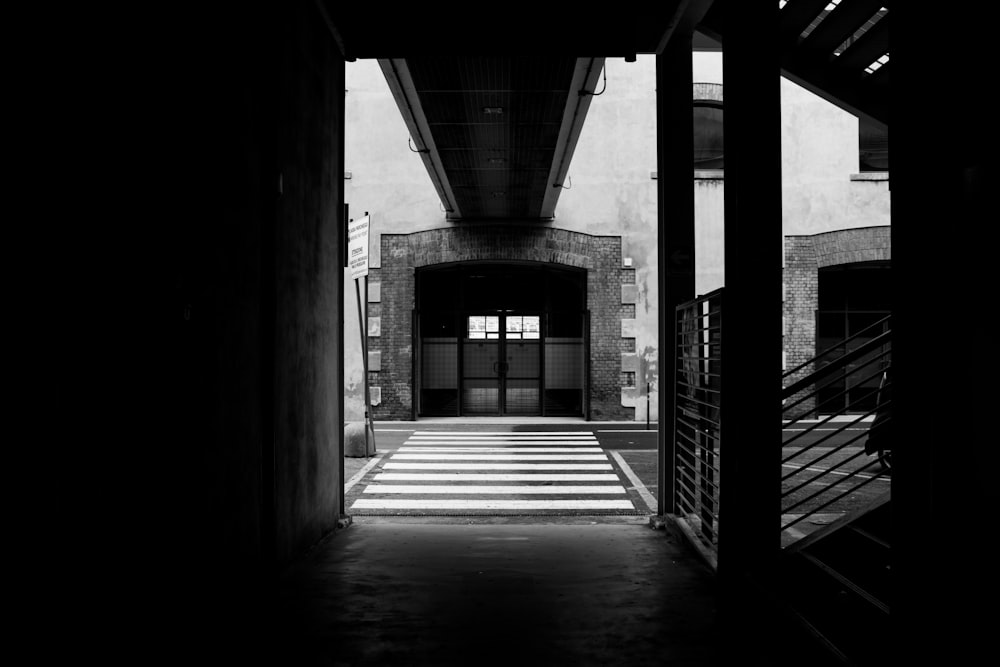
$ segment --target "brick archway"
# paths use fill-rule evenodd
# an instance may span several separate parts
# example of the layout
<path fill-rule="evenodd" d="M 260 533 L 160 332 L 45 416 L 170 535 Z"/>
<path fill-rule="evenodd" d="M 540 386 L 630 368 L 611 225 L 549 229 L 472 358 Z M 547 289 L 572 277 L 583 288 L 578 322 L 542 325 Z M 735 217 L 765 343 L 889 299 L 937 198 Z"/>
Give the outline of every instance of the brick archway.
<path fill-rule="evenodd" d="M 586 273 L 586 298 L 590 319 L 589 339 L 590 343 L 589 416 L 596 420 L 632 420 L 635 408 L 622 406 L 622 388 L 626 381 L 622 368 L 622 356 L 635 334 L 628 328 L 634 317 L 634 301 L 622 287 L 635 284 L 634 269 L 622 265 L 621 237 L 592 235 L 555 228 L 526 225 L 477 224 L 429 230 L 406 234 L 382 234 L 381 239 L 381 267 L 371 270 L 371 318 L 378 323 L 370 328 L 369 347 L 371 382 L 379 398 L 373 412 L 377 419 L 404 420 L 415 418 L 413 396 L 414 371 L 413 313 L 415 305 L 415 273 L 417 269 L 440 265 L 481 262 L 535 263 L 584 269 Z"/>
<path fill-rule="evenodd" d="M 784 293 L 785 330 L 784 335 L 785 365 L 790 370 L 814 357 L 816 353 L 816 312 L 819 296 L 819 269 L 857 263 L 891 260 L 890 226 L 876 226 L 827 232 L 813 235 L 789 236 L 785 238 Z M 802 404 L 803 410 L 812 408 L 808 401 Z M 811 369 L 805 368 L 798 376 L 806 375 Z"/>

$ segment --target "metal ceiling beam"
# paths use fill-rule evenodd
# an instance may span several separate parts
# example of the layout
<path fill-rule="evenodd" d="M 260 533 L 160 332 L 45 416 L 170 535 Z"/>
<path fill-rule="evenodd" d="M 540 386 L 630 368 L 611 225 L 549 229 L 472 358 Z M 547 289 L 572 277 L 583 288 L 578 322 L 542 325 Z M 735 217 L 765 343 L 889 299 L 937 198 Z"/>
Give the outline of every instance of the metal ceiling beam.
<path fill-rule="evenodd" d="M 714 4 L 714 0 L 681 0 L 678 5 L 673 18 L 661 37 L 656 50 L 656 54 L 662 54 L 674 34 L 690 36 Z"/>
<path fill-rule="evenodd" d="M 888 73 L 887 65 L 869 76 L 861 73 L 862 68 L 850 68 L 843 66 L 851 62 L 839 63 L 833 55 L 817 54 L 801 47 L 803 43 L 798 38 L 799 34 L 827 4 L 820 0 L 794 0 L 779 11 L 779 28 L 783 35 L 780 71 L 781 75 L 831 103 L 857 116 L 866 118 L 879 127 L 888 128 L 889 104 L 886 82 Z M 709 12 L 697 29 L 725 45 L 725 37 L 718 12 Z M 875 26 L 878 30 L 869 40 L 881 37 L 881 31 L 889 29 L 890 12 Z M 852 2 L 846 6 L 863 6 L 862 2 Z M 890 2 L 886 1 L 877 4 L 888 7 Z M 844 34 L 841 41 L 850 35 Z"/>
<path fill-rule="evenodd" d="M 436 146 L 425 114 L 421 106 L 416 88 L 405 59 L 379 59 L 379 63 L 390 89 L 423 162 L 445 209 L 447 219 L 455 219 L 463 217 Z"/>
<path fill-rule="evenodd" d="M 879 127 L 887 128 L 889 121 L 889 102 L 887 92 L 879 90 L 877 85 L 868 85 L 854 77 L 843 76 L 835 72 L 825 71 L 797 63 L 783 64 L 781 71 L 782 76 L 842 109 L 860 117 L 865 117 Z"/>
<path fill-rule="evenodd" d="M 880 7 L 888 5 L 887 0 L 844 0 L 826 16 L 824 20 L 796 47 L 802 51 L 815 52 L 824 56 L 830 56 L 837 47 L 850 37 L 870 19 L 879 12 Z"/>
<path fill-rule="evenodd" d="M 577 62 L 570 87 L 556 144 L 546 189 L 540 212 L 541 219 L 550 219 L 554 217 L 556 205 L 568 172 L 569 166 L 587 114 L 596 86 L 604 67 L 605 58 L 579 58 Z"/>

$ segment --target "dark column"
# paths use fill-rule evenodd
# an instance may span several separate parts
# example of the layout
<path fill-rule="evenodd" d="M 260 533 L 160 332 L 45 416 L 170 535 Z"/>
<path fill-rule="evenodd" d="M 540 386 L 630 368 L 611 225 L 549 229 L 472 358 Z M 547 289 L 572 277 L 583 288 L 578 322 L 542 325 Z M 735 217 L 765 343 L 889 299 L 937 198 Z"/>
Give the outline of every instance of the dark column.
<path fill-rule="evenodd" d="M 990 417 L 996 410 L 995 327 L 987 322 L 996 292 L 996 249 L 983 236 L 994 223 L 995 176 L 987 183 L 986 164 L 995 160 L 996 124 L 991 114 L 970 113 L 963 91 L 978 90 L 992 75 L 986 66 L 996 57 L 985 54 L 991 36 L 969 41 L 964 33 L 948 29 L 910 2 L 892 8 L 891 92 L 892 96 L 891 167 L 893 306 L 893 420 L 896 436 L 893 464 L 893 612 L 896 664 L 961 664 L 976 664 L 977 656 L 995 653 L 995 612 L 991 612 L 997 593 L 997 550 L 988 544 L 996 539 L 988 520 L 997 506 L 996 435 Z M 982 6 L 962 8 L 963 24 L 992 27 Z"/>
<path fill-rule="evenodd" d="M 66 170 L 86 179 L 96 207 L 82 207 L 72 245 L 76 259 L 63 284 L 87 300 L 65 314 L 68 364 L 60 368 L 61 404 L 53 417 L 73 428 L 65 512 L 48 527 L 58 535 L 63 517 L 73 519 L 58 564 L 74 582 L 66 591 L 67 650 L 129 651 L 138 646 L 155 646 L 163 662 L 180 662 L 195 654 L 208 661 L 260 661 L 267 623 L 264 616 L 278 558 L 291 561 L 337 524 L 338 439 L 342 437 L 337 320 L 342 296 L 338 215 L 342 205 L 341 141 L 344 62 L 313 3 L 266 3 L 243 7 L 219 6 L 129 15 L 143 30 L 119 30 L 121 16 L 85 32 L 107 57 L 99 61 L 80 48 L 82 84 L 71 97 L 84 100 L 85 121 L 72 130 L 92 146 L 72 154 L 95 162 Z M 97 644 L 112 626 L 124 640 L 110 647 Z M 107 234 L 85 252 L 83 241 Z"/>
<path fill-rule="evenodd" d="M 675 513 L 673 474 L 674 431 L 673 426 L 674 394 L 674 320 L 675 306 L 695 297 L 694 263 L 693 125 L 692 114 L 692 51 L 691 38 L 690 33 L 674 35 L 662 54 L 657 55 L 657 127 L 658 243 L 659 337 L 658 344 L 660 363 L 659 373 L 658 440 L 659 450 L 658 515 Z"/>
<path fill-rule="evenodd" d="M 66 151 L 94 162 L 66 170 L 88 180 L 93 207 L 83 206 L 71 247 L 86 266 L 74 267 L 64 284 L 86 297 L 86 309 L 66 313 L 70 364 L 60 369 L 65 402 L 53 417 L 73 426 L 66 516 L 79 522 L 65 538 L 73 552 L 72 578 L 78 587 L 66 595 L 67 649 L 86 652 L 85 641 L 96 649 L 104 628 L 114 627 L 127 640 L 107 649 L 127 651 L 137 646 L 157 646 L 163 661 L 179 662 L 196 653 L 209 661 L 258 659 L 267 591 L 274 572 L 273 470 L 275 367 L 289 362 L 276 354 L 275 316 L 280 275 L 289 261 L 276 253 L 276 239 L 290 216 L 277 217 L 279 116 L 289 117 L 278 81 L 325 82 L 331 97 L 344 91 L 331 55 L 325 79 L 289 56 L 305 42 L 288 25 L 311 25 L 316 19 L 274 2 L 238 8 L 217 6 L 164 12 L 137 10 L 131 17 L 143 30 L 119 30 L 121 16 L 84 31 L 107 57 L 96 61 L 87 48 L 79 49 L 81 84 L 71 97 L 84 100 L 85 121 L 72 130 L 91 146 L 85 151 Z M 336 383 L 301 383 L 300 403 L 320 421 L 335 419 Z M 315 319 L 336 317 L 340 286 L 318 271 L 301 294 L 329 291 L 329 310 L 299 308 Z M 324 330 L 315 338 L 321 359 L 335 354 L 335 339 Z M 320 265 L 337 248 L 319 242 L 306 248 Z M 336 202 L 336 180 L 317 199 Z M 308 155 L 335 149 L 311 140 Z M 300 230 L 323 218 L 301 215 Z M 82 251 L 96 231 L 107 236 Z M 97 280 L 87 285 L 91 267 L 99 269 Z M 322 306 L 310 297 L 293 302 Z M 330 378 L 325 362 L 316 375 Z M 299 189 L 297 199 L 304 204 L 310 197 Z"/>
<path fill-rule="evenodd" d="M 342 230 L 343 200 L 343 109 L 345 62 L 329 29 L 315 3 L 293 3 L 281 16 L 279 79 L 277 83 L 276 171 L 271 175 L 277 192 L 274 242 L 275 320 L 274 347 L 274 469 L 275 555 L 278 566 L 288 565 L 336 527 L 343 508 L 339 507 L 340 460 L 343 427 L 339 316 L 343 301 Z"/>
<path fill-rule="evenodd" d="M 722 428 L 720 528 L 718 563 L 725 626 L 750 646 L 756 641 L 768 647 L 774 630 L 760 590 L 770 584 L 771 571 L 780 546 L 778 525 L 780 489 L 782 285 L 782 238 L 780 132 L 780 83 L 775 31 L 778 2 L 733 0 L 724 2 L 723 72 L 725 91 L 725 288 L 722 317 Z"/>

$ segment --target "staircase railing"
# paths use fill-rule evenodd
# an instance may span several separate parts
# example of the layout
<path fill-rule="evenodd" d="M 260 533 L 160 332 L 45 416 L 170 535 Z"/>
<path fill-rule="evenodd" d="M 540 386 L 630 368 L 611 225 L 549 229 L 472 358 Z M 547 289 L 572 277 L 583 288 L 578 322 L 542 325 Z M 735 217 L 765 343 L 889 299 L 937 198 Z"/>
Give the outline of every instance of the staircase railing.
<path fill-rule="evenodd" d="M 890 402 L 886 382 L 891 364 L 891 340 L 890 317 L 886 317 L 814 358 L 786 372 L 783 377 L 787 384 L 782 391 L 784 422 L 782 442 L 781 528 L 785 546 L 804 536 L 803 522 L 821 523 L 846 512 L 864 488 L 876 483 L 884 488 L 873 489 L 876 495 L 888 489 L 886 459 L 873 457 L 865 442 L 878 431 L 884 430 Z"/>
<path fill-rule="evenodd" d="M 719 522 L 720 462 L 721 351 L 722 333 L 722 293 L 720 289 L 678 306 L 675 313 L 675 363 L 673 420 L 674 440 L 674 504 L 679 519 L 711 552 L 717 550 Z"/>

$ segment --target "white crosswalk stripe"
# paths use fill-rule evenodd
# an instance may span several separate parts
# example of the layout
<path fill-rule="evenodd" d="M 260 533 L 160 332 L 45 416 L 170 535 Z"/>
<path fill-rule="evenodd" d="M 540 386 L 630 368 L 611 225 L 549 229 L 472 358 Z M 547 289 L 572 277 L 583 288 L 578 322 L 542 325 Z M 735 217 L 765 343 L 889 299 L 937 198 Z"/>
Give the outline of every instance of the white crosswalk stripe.
<path fill-rule="evenodd" d="M 620 500 L 595 500 L 591 499 L 569 500 L 529 500 L 433 499 L 367 499 L 363 498 L 356 501 L 353 507 L 360 509 L 417 509 L 468 510 L 472 509 L 489 510 L 546 510 L 550 509 L 569 510 L 589 509 L 594 510 L 621 509 L 634 509 L 632 502 L 626 499 Z"/>
<path fill-rule="evenodd" d="M 543 454 L 539 455 L 527 454 L 491 454 L 469 453 L 446 454 L 442 453 L 398 453 L 393 456 L 393 460 L 430 460 L 453 461 L 466 460 L 499 461 L 503 460 L 510 461 L 518 460 L 525 461 L 595 461 L 599 460 L 606 461 L 607 457 L 603 454 Z"/>
<path fill-rule="evenodd" d="M 371 478 L 351 506 L 350 510 L 387 511 L 413 511 L 421 513 L 480 511 L 534 513 L 605 511 L 634 511 L 636 507 L 610 459 L 592 432 L 496 432 L 416 431 L 371 474 Z"/>
<path fill-rule="evenodd" d="M 403 446 L 398 449 L 398 453 L 417 452 L 426 453 L 430 452 L 451 453 L 529 453 L 533 454 L 542 453 L 568 453 L 572 454 L 585 453 L 602 453 L 603 449 L 599 447 L 502 447 L 464 447 L 460 446 L 440 447 L 425 446 L 417 447 L 409 447 Z"/>
<path fill-rule="evenodd" d="M 370 484 L 365 488 L 364 493 L 423 494 L 488 494 L 541 495 L 576 494 L 626 494 L 625 489 L 621 485 L 609 486 L 586 485 L 580 486 L 555 486 L 532 484 L 534 485 L 498 485 L 494 486 L 478 485 L 464 485 L 460 486 L 446 485 L 402 485 Z"/>
<path fill-rule="evenodd" d="M 612 465 L 608 464 L 568 463 L 457 463 L 450 462 L 439 463 L 397 462 L 391 461 L 384 464 L 383 468 L 403 469 L 444 470 L 579 470 L 612 470 Z"/>
<path fill-rule="evenodd" d="M 445 473 L 379 473 L 374 476 L 374 481 L 446 481 L 453 482 L 457 481 L 496 482 L 525 481 L 545 482 L 558 481 L 586 481 L 597 482 L 620 481 L 616 473 L 471 473 L 447 472 Z"/>

